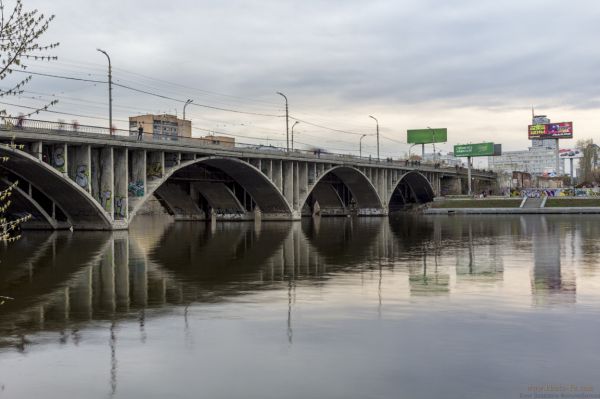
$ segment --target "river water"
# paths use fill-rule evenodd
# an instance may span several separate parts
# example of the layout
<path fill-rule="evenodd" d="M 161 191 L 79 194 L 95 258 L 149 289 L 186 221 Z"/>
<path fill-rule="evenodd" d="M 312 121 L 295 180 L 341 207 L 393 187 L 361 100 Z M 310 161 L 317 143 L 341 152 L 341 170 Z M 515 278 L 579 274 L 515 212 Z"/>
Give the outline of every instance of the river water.
<path fill-rule="evenodd" d="M 0 295 L 15 298 L 0 305 L 0 398 L 413 398 L 519 398 L 546 395 L 585 395 L 600 398 L 600 217 L 587 215 L 469 216 L 406 216 L 391 218 L 325 218 L 292 223 L 174 223 L 164 219 L 138 219 L 129 232 L 26 232 L 20 241 L 0 249 Z"/>

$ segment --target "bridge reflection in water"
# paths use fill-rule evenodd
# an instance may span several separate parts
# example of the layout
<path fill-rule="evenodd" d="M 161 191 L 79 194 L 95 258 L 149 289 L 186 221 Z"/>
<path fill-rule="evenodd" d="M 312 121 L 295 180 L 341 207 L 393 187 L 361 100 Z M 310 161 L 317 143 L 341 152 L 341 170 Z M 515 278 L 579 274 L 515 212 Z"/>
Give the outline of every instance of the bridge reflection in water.
<path fill-rule="evenodd" d="M 27 335 L 37 330 L 63 330 L 91 320 L 138 317 L 144 309 L 203 302 L 225 301 L 235 296 L 268 289 L 281 289 L 285 282 L 307 280 L 322 283 L 341 273 L 360 273 L 384 269 L 408 274 L 410 295 L 449 295 L 469 285 L 492 285 L 503 281 L 504 265 L 502 250 L 497 241 L 510 239 L 514 245 L 532 249 L 531 291 L 536 303 L 542 303 L 554 293 L 558 292 L 557 301 L 576 301 L 575 269 L 561 267 L 561 232 L 543 217 L 526 221 L 524 216 L 505 219 L 500 223 L 478 223 L 458 218 L 425 218 L 413 215 L 389 220 L 374 218 L 313 219 L 302 223 L 223 223 L 215 224 L 193 223 L 157 223 L 141 220 L 135 232 L 27 232 L 21 241 L 1 250 L 0 293 L 16 299 L 5 301 L 0 322 L 4 336 Z"/>
<path fill-rule="evenodd" d="M 482 306 L 569 306 L 577 301 L 577 256 L 599 250 L 587 238 L 599 235 L 600 225 L 589 218 L 550 216 L 480 217 L 430 217 L 404 215 L 397 218 L 316 218 L 297 223 L 274 222 L 208 223 L 168 222 L 140 219 L 131 231 L 103 232 L 27 232 L 19 242 L 0 249 L 0 294 L 14 298 L 0 306 L 0 349 L 27 352 L 32 344 L 55 342 L 78 344 L 90 329 L 107 328 L 110 336 L 111 365 L 110 382 L 113 394 L 117 386 L 118 325 L 123 322 L 139 324 L 141 342 L 145 341 L 147 324 L 174 315 L 183 317 L 182 328 L 188 328 L 189 307 L 208 307 L 215 304 L 249 301 L 262 293 L 286 293 L 276 298 L 286 297 L 285 332 L 289 345 L 294 343 L 294 314 L 298 288 L 304 292 L 325 287 L 337 294 L 323 300 L 355 302 L 365 292 L 361 300 L 370 305 L 377 318 L 398 317 L 398 313 L 422 311 L 434 301 L 436 307 L 450 306 L 444 297 L 453 296 L 459 301 L 472 302 L 474 292 Z M 584 275 L 597 277 L 596 263 L 588 261 L 580 267 Z"/>

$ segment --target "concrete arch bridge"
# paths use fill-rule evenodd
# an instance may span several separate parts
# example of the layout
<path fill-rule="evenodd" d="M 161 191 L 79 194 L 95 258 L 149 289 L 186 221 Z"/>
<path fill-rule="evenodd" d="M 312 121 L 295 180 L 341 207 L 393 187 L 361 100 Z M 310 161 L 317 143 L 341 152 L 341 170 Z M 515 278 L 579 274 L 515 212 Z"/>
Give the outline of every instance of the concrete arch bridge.
<path fill-rule="evenodd" d="M 404 162 L 380 161 L 346 155 L 295 151 L 287 152 L 275 147 L 238 146 L 230 147 L 211 145 L 196 139 L 158 137 L 147 134 L 141 142 L 128 135 L 111 135 L 102 128 L 85 126 L 65 131 L 65 126 L 51 122 L 29 120 L 18 128 L 6 118 L 0 129 L 0 155 L 9 159 L 1 165 L 4 172 L 0 181 L 0 187 L 19 181 L 13 195 L 13 213 L 30 213 L 34 218 L 24 227 L 51 229 L 66 228 L 100 230 L 127 229 L 131 221 L 151 198 L 157 198 L 177 220 L 249 220 L 259 217 L 263 220 L 296 220 L 311 214 L 382 216 L 400 210 L 412 203 L 427 203 L 443 193 L 461 193 L 466 185 L 466 171 L 453 168 L 440 168 L 433 165 L 409 166 Z M 496 178 L 493 173 L 473 172 L 473 178 L 483 184 L 492 185 Z"/>

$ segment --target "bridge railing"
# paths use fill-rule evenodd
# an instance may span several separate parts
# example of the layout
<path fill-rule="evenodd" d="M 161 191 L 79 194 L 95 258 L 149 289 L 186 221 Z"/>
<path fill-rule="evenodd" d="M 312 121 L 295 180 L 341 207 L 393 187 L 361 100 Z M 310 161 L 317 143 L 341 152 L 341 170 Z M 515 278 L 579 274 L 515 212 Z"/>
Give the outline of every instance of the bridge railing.
<path fill-rule="evenodd" d="M 390 158 L 380 159 L 349 154 L 333 153 L 319 148 L 311 149 L 296 149 L 289 151 L 284 147 L 251 143 L 237 142 L 232 146 L 212 143 L 209 138 L 204 138 L 173 136 L 149 133 L 145 132 L 143 136 L 143 142 L 160 142 L 166 144 L 170 143 L 180 145 L 182 144 L 197 148 L 207 148 L 223 150 L 231 149 L 237 152 L 261 154 L 269 154 L 310 159 L 321 159 L 339 162 L 365 162 L 375 164 L 384 164 L 396 166 L 404 166 L 416 168 L 424 167 L 444 170 L 457 174 L 467 173 L 465 168 L 446 167 L 438 163 L 426 162 L 413 163 L 404 159 L 394 159 Z M 114 140 L 125 141 L 137 141 L 138 130 L 129 130 L 113 128 L 112 131 L 107 127 L 94 126 L 75 123 L 57 122 L 22 118 L 18 117 L 0 117 L 0 130 L 17 132 L 21 131 L 45 134 L 53 134 L 89 136 L 96 138 L 100 135 Z M 496 173 L 489 171 L 475 170 L 472 172 L 482 175 L 494 176 Z"/>

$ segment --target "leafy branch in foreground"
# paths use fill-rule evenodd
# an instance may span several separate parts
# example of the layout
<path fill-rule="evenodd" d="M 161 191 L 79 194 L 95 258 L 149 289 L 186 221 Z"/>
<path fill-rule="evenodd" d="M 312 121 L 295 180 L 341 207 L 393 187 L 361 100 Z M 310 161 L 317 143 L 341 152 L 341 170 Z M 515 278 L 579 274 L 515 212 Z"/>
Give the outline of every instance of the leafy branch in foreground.
<path fill-rule="evenodd" d="M 18 181 L 8 184 L 8 186 L 0 191 L 0 242 L 4 242 L 6 243 L 13 242 L 19 239 L 21 235 L 18 232 L 18 227 L 23 223 L 31 219 L 31 215 L 27 215 L 19 217 L 18 218 L 9 220 L 6 215 L 11 204 L 12 203 L 11 198 L 13 191 L 18 185 Z M 16 144 L 15 145 L 14 141 L 7 145 L 12 149 L 22 150 L 25 146 Z M 0 158 L 0 163 L 4 163 L 8 161 L 10 157 L 4 156 Z"/>
<path fill-rule="evenodd" d="M 41 61 L 52 61 L 58 58 L 47 53 L 59 45 L 59 42 L 43 45 L 39 43 L 39 39 L 48 29 L 50 22 L 54 19 L 54 15 L 47 17 L 36 9 L 29 11 L 24 10 L 22 0 L 17 0 L 11 11 L 6 13 L 4 1 L 0 0 L 0 81 L 11 80 L 7 89 L 0 89 L 0 97 L 15 96 L 22 94 L 25 86 L 32 79 L 32 75 L 28 75 L 24 78 L 9 79 L 13 72 L 25 72 L 28 67 L 26 60 Z M 56 103 L 56 99 L 22 116 L 26 117 L 47 109 Z M 5 109 L 0 109 L 0 116 L 8 115 Z"/>

